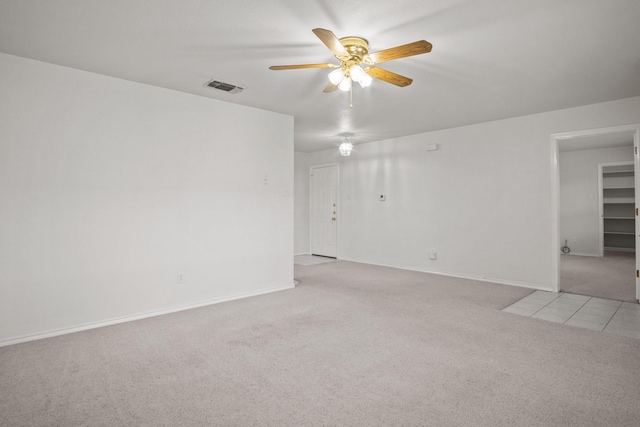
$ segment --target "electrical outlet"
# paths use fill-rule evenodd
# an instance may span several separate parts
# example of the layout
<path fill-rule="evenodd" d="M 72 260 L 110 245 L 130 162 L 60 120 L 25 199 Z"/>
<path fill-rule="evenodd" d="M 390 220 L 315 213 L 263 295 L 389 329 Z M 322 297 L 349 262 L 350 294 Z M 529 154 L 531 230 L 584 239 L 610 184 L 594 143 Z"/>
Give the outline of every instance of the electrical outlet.
<path fill-rule="evenodd" d="M 185 273 L 183 272 L 178 272 L 177 275 L 177 283 L 184 283 L 185 279 Z"/>
<path fill-rule="evenodd" d="M 429 259 L 432 260 L 436 260 L 437 258 L 437 254 L 435 250 L 436 249 L 433 249 L 429 251 Z"/>

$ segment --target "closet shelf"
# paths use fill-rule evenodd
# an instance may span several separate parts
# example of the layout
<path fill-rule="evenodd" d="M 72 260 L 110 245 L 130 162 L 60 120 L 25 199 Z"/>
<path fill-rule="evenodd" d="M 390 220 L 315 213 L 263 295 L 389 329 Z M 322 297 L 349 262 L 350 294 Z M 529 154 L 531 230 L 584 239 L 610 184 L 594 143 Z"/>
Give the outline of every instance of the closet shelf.
<path fill-rule="evenodd" d="M 620 170 L 618 171 L 604 171 L 603 174 L 604 177 L 622 177 L 624 176 L 629 177 L 633 177 L 634 175 L 634 171 L 632 170 Z"/>
<path fill-rule="evenodd" d="M 635 247 L 626 248 L 610 246 L 605 246 L 604 249 L 606 251 L 628 252 L 635 252 Z"/>
<path fill-rule="evenodd" d="M 607 184 L 607 185 L 602 188 L 605 190 L 611 190 L 609 189 L 616 190 L 634 190 L 635 188 L 634 186 L 624 185 Z"/>
<path fill-rule="evenodd" d="M 633 165 L 630 161 L 627 165 L 610 165 L 602 167 L 602 188 L 603 236 L 603 245 L 606 250 L 635 251 L 635 181 L 633 169 Z"/>
<path fill-rule="evenodd" d="M 604 204 L 635 204 L 635 202 L 633 198 L 605 198 L 603 201 Z"/>

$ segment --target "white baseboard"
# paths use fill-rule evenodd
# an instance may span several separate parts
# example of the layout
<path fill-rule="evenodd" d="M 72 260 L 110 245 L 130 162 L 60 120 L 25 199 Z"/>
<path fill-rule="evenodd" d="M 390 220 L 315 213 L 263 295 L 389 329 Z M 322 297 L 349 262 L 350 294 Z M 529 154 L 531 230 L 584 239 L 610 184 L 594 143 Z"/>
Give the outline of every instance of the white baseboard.
<path fill-rule="evenodd" d="M 598 254 L 580 253 L 576 252 L 571 252 L 567 254 L 563 254 L 561 255 L 572 256 L 579 256 L 596 257 L 600 257 L 600 255 Z"/>
<path fill-rule="evenodd" d="M 472 280 L 493 283 L 511 286 L 521 287 L 538 290 L 553 292 L 552 287 L 544 287 L 533 284 L 522 282 L 506 281 L 500 279 L 450 273 L 430 270 L 407 266 L 397 265 L 391 265 L 369 262 L 344 258 L 340 258 L 340 260 L 360 263 L 364 264 L 380 266 L 400 269 L 444 276 L 470 280 Z"/>
<path fill-rule="evenodd" d="M 117 318 L 84 324 L 74 327 L 66 328 L 25 336 L 0 341 L 0 347 L 12 345 L 67 334 L 123 323 L 168 314 L 215 304 L 281 291 L 295 288 L 295 283 L 289 285 L 284 287 L 271 289 L 252 293 L 238 295 L 186 305 L 176 307 Z"/>
<path fill-rule="evenodd" d="M 305 252 L 303 253 L 297 253 L 293 255 L 295 256 L 310 255 L 312 254 L 309 252 Z"/>

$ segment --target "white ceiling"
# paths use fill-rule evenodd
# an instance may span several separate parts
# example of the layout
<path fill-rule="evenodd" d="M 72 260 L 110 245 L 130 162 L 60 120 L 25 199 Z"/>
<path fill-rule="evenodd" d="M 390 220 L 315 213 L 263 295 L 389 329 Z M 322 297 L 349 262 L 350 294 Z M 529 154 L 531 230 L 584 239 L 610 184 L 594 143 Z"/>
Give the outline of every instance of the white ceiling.
<path fill-rule="evenodd" d="M 228 0 L 58 0 L 52 1 L 0 0 L 0 52 L 11 54 L 295 116 L 295 144 L 298 151 L 311 151 L 338 146 L 341 135 L 350 134 L 354 143 L 359 143 L 640 95 L 640 0 L 340 0 Z M 331 62 L 335 58 L 311 31 L 315 27 L 330 29 L 339 37 L 353 35 L 368 38 L 371 52 L 423 39 L 434 44 L 431 53 L 384 63 L 383 68 L 415 79 L 412 85 L 402 89 L 378 80 L 368 89 L 354 88 L 353 95 L 354 109 L 349 110 L 348 92 L 321 93 L 328 82 L 326 69 L 271 71 L 269 65 Z M 229 94 L 202 86 L 213 78 L 247 88 L 239 94 Z"/>

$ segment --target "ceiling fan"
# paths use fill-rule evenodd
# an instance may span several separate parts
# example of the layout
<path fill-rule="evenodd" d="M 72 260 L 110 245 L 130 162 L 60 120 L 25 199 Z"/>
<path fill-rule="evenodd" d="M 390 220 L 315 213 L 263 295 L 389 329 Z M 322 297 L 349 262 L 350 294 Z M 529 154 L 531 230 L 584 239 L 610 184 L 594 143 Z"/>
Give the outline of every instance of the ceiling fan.
<path fill-rule="evenodd" d="M 338 89 L 345 91 L 351 91 L 353 81 L 357 82 L 363 87 L 369 86 L 374 78 L 401 87 L 409 86 L 413 80 L 409 78 L 378 67 L 377 64 L 388 61 L 430 52 L 432 48 L 431 43 L 422 40 L 372 53 L 368 52 L 368 41 L 360 37 L 346 37 L 338 39 L 331 30 L 315 28 L 313 32 L 331 51 L 341 64 L 326 63 L 271 66 L 270 70 L 284 70 L 314 68 L 336 68 L 328 74 L 330 82 L 323 92 L 332 92 Z"/>

